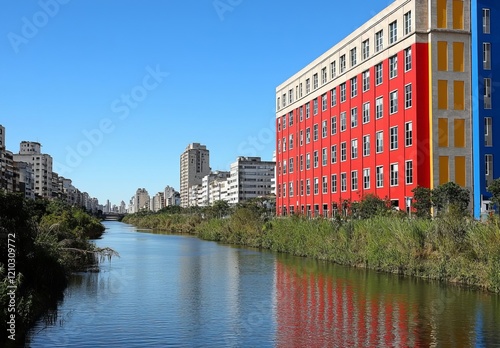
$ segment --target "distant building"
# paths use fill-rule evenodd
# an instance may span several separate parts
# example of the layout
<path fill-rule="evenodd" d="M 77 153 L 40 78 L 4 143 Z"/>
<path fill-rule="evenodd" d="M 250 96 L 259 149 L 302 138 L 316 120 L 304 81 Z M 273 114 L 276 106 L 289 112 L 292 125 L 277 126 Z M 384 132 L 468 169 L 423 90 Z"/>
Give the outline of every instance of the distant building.
<path fill-rule="evenodd" d="M 173 187 L 167 186 L 166 186 L 164 190 L 164 198 L 165 206 L 169 206 L 180 205 L 180 194 Z"/>
<path fill-rule="evenodd" d="M 203 176 L 210 174 L 211 171 L 209 163 L 209 151 L 206 146 L 198 143 L 193 143 L 188 145 L 184 152 L 181 154 L 180 161 L 180 188 L 181 206 L 185 207 L 189 206 L 189 196 L 190 198 L 189 188 L 195 185 L 201 185 Z"/>
<path fill-rule="evenodd" d="M 260 157 L 238 157 L 236 162 L 232 163 L 230 173 L 228 193 L 228 202 L 231 204 L 235 204 L 259 197 L 263 197 L 273 195 L 273 186 L 275 167 L 275 162 L 271 161 L 262 161 Z"/>
<path fill-rule="evenodd" d="M 24 162 L 29 164 L 32 166 L 34 174 L 34 191 L 36 195 L 46 198 L 52 198 L 52 158 L 50 155 L 41 153 L 41 144 L 37 142 L 22 141 L 20 145 L 20 150 L 19 154 L 13 154 L 13 160 L 17 162 Z"/>
<path fill-rule="evenodd" d="M 4 128 L 1 124 L 0 127 L 0 151 L 6 147 L 5 142 L 5 126 Z"/>
<path fill-rule="evenodd" d="M 138 188 L 136 192 L 134 202 L 134 211 L 135 213 L 140 211 L 144 209 L 149 210 L 150 200 L 150 198 L 148 192 L 145 188 Z"/>

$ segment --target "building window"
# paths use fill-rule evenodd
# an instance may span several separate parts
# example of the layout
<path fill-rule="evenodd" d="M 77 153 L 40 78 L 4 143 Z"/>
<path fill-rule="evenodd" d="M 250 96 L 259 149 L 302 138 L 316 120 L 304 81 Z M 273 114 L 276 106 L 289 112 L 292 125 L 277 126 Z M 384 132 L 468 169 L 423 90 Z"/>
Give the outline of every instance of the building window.
<path fill-rule="evenodd" d="M 404 14 L 404 34 L 407 35 L 411 32 L 412 28 L 412 24 L 411 11 L 410 11 Z"/>
<path fill-rule="evenodd" d="M 317 115 L 318 111 L 318 99 L 316 98 L 314 99 L 313 100 L 313 115 Z"/>
<path fill-rule="evenodd" d="M 281 139 L 279 139 L 278 142 L 278 153 L 281 153 Z"/>
<path fill-rule="evenodd" d="M 286 138 L 283 138 L 283 152 L 287 151 L 286 150 Z"/>
<path fill-rule="evenodd" d="M 324 194 L 328 193 L 328 181 L 327 176 L 323 176 L 322 179 L 322 193 Z"/>
<path fill-rule="evenodd" d="M 380 153 L 383 152 L 383 131 L 380 131 L 376 133 L 376 153 Z"/>
<path fill-rule="evenodd" d="M 300 130 L 299 136 L 299 140 L 300 144 L 298 145 L 303 146 L 303 134 L 304 136 L 303 130 Z"/>
<path fill-rule="evenodd" d="M 370 187 L 370 170 L 369 168 L 365 168 L 364 170 L 363 168 L 363 188 L 365 189 L 369 189 Z"/>
<path fill-rule="evenodd" d="M 484 102 L 484 109 L 490 109 L 492 108 L 491 103 L 491 78 L 484 78 Z"/>
<path fill-rule="evenodd" d="M 398 91 L 396 90 L 392 92 L 390 92 L 390 114 L 392 114 L 397 113 L 398 109 Z"/>
<path fill-rule="evenodd" d="M 485 117 L 484 120 L 484 132 L 485 142 L 485 146 L 493 146 L 492 141 L 492 118 L 490 117 Z"/>
<path fill-rule="evenodd" d="M 334 61 L 330 63 L 331 79 L 335 78 L 336 74 L 336 61 Z"/>
<path fill-rule="evenodd" d="M 397 186 L 398 184 L 398 164 L 396 163 L 390 165 L 390 185 L 393 186 Z"/>
<path fill-rule="evenodd" d="M 327 164 L 327 149 L 326 147 L 322 149 L 322 166 L 326 166 Z"/>
<path fill-rule="evenodd" d="M 306 153 L 306 170 L 309 170 L 310 168 L 310 153 Z"/>
<path fill-rule="evenodd" d="M 412 107 L 412 86 L 413 85 L 409 84 L 405 86 L 405 108 L 407 109 L 411 107 Z"/>
<path fill-rule="evenodd" d="M 314 178 L 314 195 L 317 195 L 319 192 L 319 180 L 318 178 Z"/>
<path fill-rule="evenodd" d="M 282 107 L 285 107 L 286 105 L 286 94 L 283 94 L 282 97 Z"/>
<path fill-rule="evenodd" d="M 351 128 L 353 128 L 357 127 L 358 123 L 358 114 L 357 109 L 356 107 L 351 109 Z"/>
<path fill-rule="evenodd" d="M 407 122 L 405 125 L 405 146 L 408 147 L 412 145 L 413 141 L 413 137 L 412 122 Z"/>
<path fill-rule="evenodd" d="M 486 70 L 490 70 L 491 68 L 491 44 L 489 43 L 483 43 L 483 69 Z"/>
<path fill-rule="evenodd" d="M 375 34 L 375 52 L 380 52 L 383 48 L 383 31 L 381 30 Z"/>
<path fill-rule="evenodd" d="M 334 164 L 337 162 L 337 145 L 332 145 L 331 148 L 331 163 Z"/>
<path fill-rule="evenodd" d="M 369 39 L 367 39 L 362 42 L 362 56 L 363 60 L 369 58 Z"/>
<path fill-rule="evenodd" d="M 341 145 L 341 162 L 347 161 L 346 160 L 347 156 L 346 149 L 346 142 L 342 142 Z"/>
<path fill-rule="evenodd" d="M 351 86 L 351 98 L 357 96 L 357 77 L 355 77 L 350 80 Z"/>
<path fill-rule="evenodd" d="M 369 90 L 370 86 L 370 72 L 369 70 L 362 72 L 363 88 L 363 92 L 365 92 Z"/>
<path fill-rule="evenodd" d="M 293 149 L 293 134 L 290 134 L 289 139 L 289 148 L 290 150 Z"/>
<path fill-rule="evenodd" d="M 302 83 L 299 83 L 299 98 L 301 98 L 303 94 L 302 91 Z"/>
<path fill-rule="evenodd" d="M 358 155 L 358 143 L 357 139 L 353 139 L 352 141 L 351 139 L 351 159 L 356 159 Z"/>
<path fill-rule="evenodd" d="M 287 172 L 287 164 L 286 160 L 283 160 L 283 174 L 286 174 Z"/>
<path fill-rule="evenodd" d="M 286 119 L 286 115 L 285 115 L 281 118 L 283 118 L 283 123 L 282 121 L 283 129 L 283 130 L 286 129 L 286 123 L 287 125 Z"/>
<path fill-rule="evenodd" d="M 351 67 L 355 66 L 357 63 L 357 49 L 355 46 L 354 48 L 350 50 Z"/>
<path fill-rule="evenodd" d="M 390 150 L 394 150 L 398 148 L 398 127 L 396 126 L 390 128 Z"/>
<path fill-rule="evenodd" d="M 405 49 L 404 53 L 405 57 L 405 70 L 406 72 L 412 69 L 412 51 L 410 46 L 409 48 Z"/>
<path fill-rule="evenodd" d="M 483 29 L 483 33 L 488 34 L 490 33 L 490 9 L 483 9 L 482 12 L 482 19 Z"/>
<path fill-rule="evenodd" d="M 299 109 L 299 119 L 301 123 L 303 120 L 303 106 L 300 106 Z"/>
<path fill-rule="evenodd" d="M 303 166 L 304 162 L 303 159 L 304 161 L 303 155 L 300 155 L 300 171 L 303 171 Z"/>
<path fill-rule="evenodd" d="M 375 71 L 376 85 L 380 85 L 383 81 L 383 67 L 382 63 L 378 63 L 380 64 L 375 65 Z"/>
<path fill-rule="evenodd" d="M 336 105 L 337 101 L 337 97 L 336 88 L 333 88 L 331 91 L 331 105 L 332 107 Z"/>
<path fill-rule="evenodd" d="M 294 195 L 293 183 L 291 180 L 289 183 L 289 197 L 293 197 Z M 293 206 L 290 207 L 290 211 L 292 214 L 293 208 Z"/>
<path fill-rule="evenodd" d="M 369 156 L 370 154 L 370 135 L 364 135 L 363 138 L 363 156 Z"/>
<path fill-rule="evenodd" d="M 305 103 L 306 109 L 306 118 L 307 120 L 310 116 L 310 105 L 309 101 L 306 105 Z"/>
<path fill-rule="evenodd" d="M 331 119 L 331 135 L 335 135 L 337 132 L 337 117 L 335 116 L 334 115 Z"/>
<path fill-rule="evenodd" d="M 278 97 L 277 100 L 277 110 L 280 110 L 280 97 Z"/>
<path fill-rule="evenodd" d="M 489 185 L 493 180 L 493 155 L 489 154 L 485 155 L 485 174 L 486 184 Z"/>
<path fill-rule="evenodd" d="M 310 195 L 310 179 L 306 179 L 306 195 Z"/>
<path fill-rule="evenodd" d="M 313 75 L 313 88 L 314 90 L 318 88 L 318 75 L 317 73 Z"/>
<path fill-rule="evenodd" d="M 289 114 L 289 126 L 292 126 L 294 121 L 294 115 L 292 110 Z"/>
<path fill-rule="evenodd" d="M 293 89 L 290 89 L 289 92 L 289 104 L 293 103 Z"/>
<path fill-rule="evenodd" d="M 317 168 L 319 164 L 319 157 L 318 152 L 316 149 L 313 153 L 314 168 Z"/>
<path fill-rule="evenodd" d="M 278 131 L 281 131 L 281 117 L 278 117 L 277 124 L 278 122 L 277 128 L 278 126 Z"/>
<path fill-rule="evenodd" d="M 310 83 L 310 79 L 308 79 L 310 78 L 306 79 L 306 94 L 310 93 L 310 86 L 311 88 Z"/>
<path fill-rule="evenodd" d="M 340 115 L 340 131 L 342 132 L 346 130 L 346 112 L 342 112 Z"/>
<path fill-rule="evenodd" d="M 321 73 L 322 77 L 322 84 L 325 84 L 327 81 L 327 71 L 326 67 L 323 67 L 321 72 L 322 74 Z"/>
<path fill-rule="evenodd" d="M 376 100 L 376 119 L 381 119 L 383 116 L 383 97 L 378 97 Z"/>
<path fill-rule="evenodd" d="M 340 85 L 340 101 L 341 103 L 346 101 L 346 84 L 345 82 Z"/>
<path fill-rule="evenodd" d="M 411 160 L 405 162 L 405 181 L 406 185 L 414 184 L 413 183 L 413 163 Z"/>
<path fill-rule="evenodd" d="M 347 182 L 346 173 L 344 172 L 345 173 L 341 173 L 341 192 L 345 192 L 347 189 Z"/>
<path fill-rule="evenodd" d="M 341 74 L 345 72 L 346 67 L 346 63 L 345 54 L 341 56 L 340 57 L 340 63 L 339 61 L 340 67 L 340 72 Z"/>
<path fill-rule="evenodd" d="M 292 157 L 290 158 L 289 159 L 289 173 L 293 173 L 294 167 L 294 158 Z"/>
<path fill-rule="evenodd" d="M 389 44 L 392 44 L 396 42 L 397 40 L 397 21 L 395 21 L 389 24 Z"/>
<path fill-rule="evenodd" d="M 323 120 L 322 123 L 322 138 L 326 138 L 327 136 L 327 120 Z"/>
<path fill-rule="evenodd" d="M 397 76 L 397 55 L 395 55 L 389 58 L 389 76 L 391 79 Z"/>
<path fill-rule="evenodd" d="M 377 166 L 376 169 L 376 187 L 379 188 L 383 187 L 383 166 Z"/>
<path fill-rule="evenodd" d="M 300 196 L 303 196 L 304 194 L 304 184 L 303 180 L 300 180 Z"/>
<path fill-rule="evenodd" d="M 351 174 L 351 190 L 354 191 L 358 190 L 358 172 L 356 171 L 352 171 Z"/>
<path fill-rule="evenodd" d="M 326 93 L 322 95 L 322 111 L 326 111 L 327 109 L 327 95 Z"/>
<path fill-rule="evenodd" d="M 336 193 L 337 191 L 337 174 L 332 174 L 331 177 L 331 189 L 332 193 Z"/>
<path fill-rule="evenodd" d="M 319 137 L 318 134 L 318 124 L 314 124 L 313 127 L 313 141 L 317 141 Z"/>
<path fill-rule="evenodd" d="M 308 128 L 310 127 L 306 128 L 306 144 L 310 143 L 310 128 Z"/>
<path fill-rule="evenodd" d="M 363 104 L 363 124 L 365 124 L 370 122 L 370 102 L 367 102 Z"/>

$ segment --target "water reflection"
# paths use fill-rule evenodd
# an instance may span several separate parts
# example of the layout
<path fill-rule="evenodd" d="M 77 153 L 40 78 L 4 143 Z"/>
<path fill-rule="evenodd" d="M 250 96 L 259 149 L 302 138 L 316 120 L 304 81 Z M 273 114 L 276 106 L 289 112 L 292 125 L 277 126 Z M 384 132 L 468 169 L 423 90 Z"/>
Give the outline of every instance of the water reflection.
<path fill-rule="evenodd" d="M 311 347 L 390 347 L 439 346 L 462 347 L 500 345 L 500 312 L 498 296 L 469 290 L 450 285 L 446 286 L 422 280 L 404 278 L 363 270 L 351 269 L 317 261 L 283 255 L 278 255 L 277 260 L 276 282 L 277 290 L 277 346 L 282 347 L 306 346 Z"/>

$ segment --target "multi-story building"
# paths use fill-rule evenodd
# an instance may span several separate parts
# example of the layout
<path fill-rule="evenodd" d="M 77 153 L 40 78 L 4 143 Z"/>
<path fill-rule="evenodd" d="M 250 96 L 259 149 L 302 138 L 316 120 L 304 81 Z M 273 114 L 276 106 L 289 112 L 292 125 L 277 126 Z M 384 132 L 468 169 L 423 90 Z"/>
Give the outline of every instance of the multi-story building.
<path fill-rule="evenodd" d="M 5 141 L 5 126 L 4 128 L 1 124 L 0 127 L 0 151 L 6 148 Z"/>
<path fill-rule="evenodd" d="M 195 185 L 201 185 L 203 176 L 210 174 L 211 171 L 209 163 L 209 151 L 206 146 L 199 143 L 193 143 L 188 145 L 184 152 L 180 155 L 180 188 L 181 206 L 186 208 L 189 204 L 189 188 Z"/>
<path fill-rule="evenodd" d="M 52 158 L 50 155 L 41 153 L 41 144 L 37 142 L 22 141 L 20 145 L 20 150 L 19 154 L 14 154 L 13 157 L 15 162 L 24 162 L 30 164 L 33 168 L 35 184 L 34 182 L 34 189 L 35 195 L 46 198 L 52 198 Z"/>
<path fill-rule="evenodd" d="M 150 210 L 156 212 L 160 210 L 165 207 L 165 205 L 164 192 L 158 192 L 156 195 L 151 198 L 151 203 Z"/>
<path fill-rule="evenodd" d="M 221 200 L 228 201 L 228 187 L 230 175 L 230 171 L 217 171 L 213 173 L 215 175 L 209 185 L 209 199 L 210 205 L 217 201 Z"/>
<path fill-rule="evenodd" d="M 167 186 L 166 186 L 164 190 L 164 194 L 165 206 L 181 205 L 180 204 L 180 197 L 179 192 L 176 191 L 173 187 Z"/>
<path fill-rule="evenodd" d="M 361 200 L 367 193 L 390 199 L 394 207 L 405 209 L 411 202 L 412 191 L 417 185 L 430 188 L 452 181 L 472 190 L 471 67 L 471 50 L 470 1 L 432 0 L 397 0 L 276 88 L 277 170 L 277 213 L 281 215 L 295 212 L 328 215 L 340 202 Z"/>
<path fill-rule="evenodd" d="M 149 210 L 150 201 L 150 197 L 147 190 L 144 188 L 139 188 L 137 190 L 133 200 L 134 208 L 134 212 L 136 213 L 144 209 Z"/>
<path fill-rule="evenodd" d="M 228 192 L 227 201 L 231 204 L 237 204 L 254 198 L 270 196 L 274 194 L 273 185 L 275 166 L 275 162 L 271 161 L 262 161 L 260 157 L 238 157 L 236 161 L 231 164 L 230 169 L 230 177 L 228 180 Z"/>
<path fill-rule="evenodd" d="M 495 19 L 500 13 L 500 2 L 493 0 L 472 0 L 471 4 L 472 58 L 472 98 L 473 122 L 472 127 L 473 131 L 474 185 L 474 212 L 476 217 L 492 209 L 490 200 L 491 194 L 487 191 L 487 187 L 500 172 L 500 160 L 493 160 L 500 157 L 500 147 L 493 135 L 500 134 L 500 120 L 496 120 L 495 111 L 500 102 L 499 94 L 494 92 L 494 87 L 498 85 L 493 71 L 500 69 L 500 61 L 497 55 L 500 42 L 500 22 L 496 23 Z"/>

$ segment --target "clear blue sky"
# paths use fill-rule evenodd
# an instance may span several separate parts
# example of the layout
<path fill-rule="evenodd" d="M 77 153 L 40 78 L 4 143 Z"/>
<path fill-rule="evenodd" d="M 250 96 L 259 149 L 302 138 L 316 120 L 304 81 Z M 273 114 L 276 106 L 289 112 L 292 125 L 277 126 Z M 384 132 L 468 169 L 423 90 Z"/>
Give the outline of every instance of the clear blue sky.
<path fill-rule="evenodd" d="M 43 151 L 54 158 L 56 172 L 73 180 L 74 185 L 104 203 L 108 198 L 114 205 L 123 200 L 127 203 L 138 187 L 145 187 L 152 196 L 168 184 L 179 190 L 179 157 L 190 142 L 204 143 L 210 151 L 210 163 L 213 170 L 227 170 L 237 156 L 258 156 L 271 161 L 274 146 L 275 88 L 392 2 L 392 0 L 353 0 L 349 1 L 313 0 L 305 2 L 251 0 L 45 0 L 35 1 L 3 0 L 0 7 L 0 124 L 6 127 L 6 143 L 9 150 L 17 153 L 22 140 L 41 142 Z"/>

